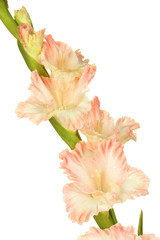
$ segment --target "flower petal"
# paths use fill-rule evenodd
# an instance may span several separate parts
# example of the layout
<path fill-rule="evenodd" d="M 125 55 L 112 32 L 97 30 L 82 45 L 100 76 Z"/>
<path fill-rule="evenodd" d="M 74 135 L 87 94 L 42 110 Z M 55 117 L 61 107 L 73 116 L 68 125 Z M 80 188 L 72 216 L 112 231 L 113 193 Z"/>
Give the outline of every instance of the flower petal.
<path fill-rule="evenodd" d="M 19 117 L 27 117 L 37 124 L 43 120 L 47 120 L 54 116 L 64 127 L 69 129 L 75 131 L 83 126 L 86 115 L 90 109 L 90 103 L 88 99 L 85 95 L 88 89 L 88 83 L 93 76 L 93 70 L 87 68 L 82 76 L 79 80 L 75 79 L 72 81 L 63 80 L 59 79 L 55 79 L 54 74 L 51 74 L 50 78 L 40 77 L 36 71 L 33 72 L 31 76 L 32 83 L 29 88 L 31 91 L 31 97 L 24 103 L 20 103 L 17 108 L 16 111 Z"/>
<path fill-rule="evenodd" d="M 138 123 L 137 123 L 132 119 L 128 117 L 124 117 L 117 120 L 116 124 L 114 124 L 114 120 L 110 117 L 109 113 L 105 111 L 100 109 L 100 102 L 98 98 L 99 97 L 94 97 L 93 101 L 91 101 L 91 109 L 88 114 L 83 129 L 82 127 L 81 132 L 85 135 L 86 135 L 88 141 L 100 141 L 105 139 L 106 140 L 114 138 L 118 139 L 121 143 L 125 143 L 131 139 L 136 140 L 136 137 L 135 130 L 139 128 L 140 127 Z"/>
<path fill-rule="evenodd" d="M 135 140 L 136 142 L 136 135 L 134 131 L 138 129 L 139 127 L 140 129 L 140 125 L 132 119 L 128 117 L 125 117 L 121 118 L 117 120 L 115 128 L 116 128 L 116 132 L 118 140 L 124 144 L 125 143 L 131 139 Z"/>
<path fill-rule="evenodd" d="M 98 98 L 99 97 L 94 97 L 93 101 L 91 101 L 91 109 L 88 114 L 85 126 L 81 130 L 82 133 L 86 135 L 88 141 L 98 141 L 104 139 L 109 139 L 114 133 L 114 121 L 110 116 L 108 112 L 100 110 L 100 102 Z"/>
<path fill-rule="evenodd" d="M 73 151 L 69 152 L 67 149 L 60 154 L 60 158 L 63 160 L 61 164 L 62 168 L 74 185 L 78 190 L 79 194 L 84 195 L 93 201 L 96 201 L 97 206 L 97 213 L 101 208 L 105 209 L 102 211 L 107 211 L 112 208 L 114 204 L 118 203 L 122 203 L 128 199 L 132 199 L 139 196 L 146 195 L 148 192 L 149 180 L 142 171 L 131 167 L 128 165 L 123 151 L 123 145 L 115 139 L 112 139 L 107 141 L 87 143 L 83 142 L 78 143 Z M 74 207 L 74 211 L 81 211 L 76 209 L 77 205 L 75 203 Z M 72 215 L 73 207 L 70 210 Z M 88 212 L 86 208 L 86 215 Z M 78 200 L 78 194 L 77 197 Z"/>
<path fill-rule="evenodd" d="M 142 240 L 160 240 L 160 238 L 157 237 L 153 234 L 145 234 L 141 236 Z"/>
<path fill-rule="evenodd" d="M 75 149 L 71 153 L 67 150 L 61 153 L 60 157 L 63 161 L 61 164 L 61 166 L 65 171 L 69 178 L 70 179 L 75 182 L 76 185 L 85 192 L 92 193 L 98 191 L 109 192 L 114 186 L 114 188 L 123 182 L 126 174 L 126 170 L 128 166 L 123 152 L 123 147 L 120 143 L 115 140 L 111 140 L 98 143 L 89 143 L 81 142 L 77 144 Z"/>
<path fill-rule="evenodd" d="M 126 228 L 121 226 L 120 224 L 116 224 L 109 229 L 103 229 L 105 230 L 98 229 L 94 227 L 93 227 L 84 235 L 79 237 L 78 240 L 141 240 L 141 238 L 135 235 L 133 227 L 126 227 Z"/>
<path fill-rule="evenodd" d="M 53 98 L 50 92 L 47 87 L 47 84 L 49 84 L 49 79 L 44 77 L 40 77 L 38 74 L 37 70 L 35 70 L 31 75 L 31 79 L 32 83 L 29 88 L 31 91 L 31 96 L 26 102 L 22 102 L 17 106 L 16 111 L 17 115 L 21 118 L 26 117 L 28 118 L 36 124 L 39 124 L 43 119 L 44 121 L 50 119 L 53 114 L 52 113 L 53 110 L 55 105 L 54 106 Z"/>
<path fill-rule="evenodd" d="M 149 178 L 140 170 L 129 166 L 127 173 L 126 181 L 124 183 L 121 190 L 121 200 L 124 201 L 129 198 L 132 199 L 134 199 L 134 197 L 144 196 L 148 194 L 148 190 L 147 190 L 149 186 L 150 182 Z"/>
<path fill-rule="evenodd" d="M 39 62 L 44 65 L 47 69 L 49 69 L 53 71 L 58 70 L 58 69 L 64 71 L 74 71 L 82 67 L 80 66 L 84 66 L 84 63 L 86 64 L 87 62 L 83 62 L 82 59 L 83 58 L 79 51 L 78 52 L 74 52 L 71 47 L 66 44 L 62 42 L 55 42 L 51 35 L 47 35 L 45 39 L 46 40 L 43 44 L 43 46 L 41 54 L 39 57 Z"/>
<path fill-rule="evenodd" d="M 92 146 L 87 145 L 87 147 L 85 142 L 81 142 L 76 145 L 75 151 L 74 149 L 71 153 L 67 150 L 64 150 L 59 156 L 63 161 L 61 164 L 62 169 L 64 169 L 64 171 L 67 175 L 70 180 L 74 181 L 75 185 L 76 185 L 85 192 L 87 193 L 91 193 L 96 191 L 95 185 L 93 180 L 91 176 L 92 176 L 92 172 L 96 169 L 96 165 L 97 165 L 93 158 L 94 155 L 92 151 Z"/>
<path fill-rule="evenodd" d="M 76 222 L 79 224 L 83 224 L 81 223 L 89 221 L 90 217 L 91 217 L 98 214 L 98 212 L 103 211 L 105 211 L 105 205 L 98 200 L 94 198 L 92 198 L 92 196 L 81 192 L 75 185 L 71 183 L 64 186 L 63 192 L 64 194 L 64 200 L 66 204 L 66 211 L 69 212 L 69 218 L 70 218 L 72 222 Z"/>
<path fill-rule="evenodd" d="M 51 118 L 52 116 L 53 115 L 46 111 L 46 108 L 41 105 L 36 103 L 36 101 L 34 104 L 32 97 L 25 102 L 23 102 L 19 103 L 16 109 L 16 112 L 19 118 L 27 118 L 31 121 L 37 125 L 42 121 L 45 121 Z"/>
<path fill-rule="evenodd" d="M 81 128 L 83 126 L 85 117 L 87 113 L 90 109 L 90 103 L 88 98 L 86 97 L 85 97 L 81 100 L 80 104 L 67 110 L 67 108 L 65 111 L 65 107 L 62 111 L 57 111 L 54 116 L 64 127 L 69 129 L 73 131 L 74 131 Z"/>
<path fill-rule="evenodd" d="M 117 193 L 119 193 L 119 189 L 121 185 L 125 180 L 127 169 L 128 167 L 126 159 L 124 155 L 123 146 L 122 144 L 115 139 L 111 139 L 111 140 L 101 142 L 98 147 L 98 151 L 96 152 L 95 157 L 97 160 L 99 164 L 101 171 L 102 184 L 102 188 L 104 192 L 113 192 L 113 196 Z"/>

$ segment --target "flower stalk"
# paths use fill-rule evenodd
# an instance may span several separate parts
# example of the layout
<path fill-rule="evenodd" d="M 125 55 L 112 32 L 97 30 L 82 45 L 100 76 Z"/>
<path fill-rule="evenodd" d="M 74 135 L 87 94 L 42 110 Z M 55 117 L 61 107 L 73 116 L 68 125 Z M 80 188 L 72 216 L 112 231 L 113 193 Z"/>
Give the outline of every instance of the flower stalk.
<path fill-rule="evenodd" d="M 18 40 L 17 42 L 19 50 L 20 50 L 21 54 L 22 55 L 25 62 L 31 72 L 35 70 L 37 70 L 40 76 L 49 77 L 49 75 L 45 68 L 34 59 L 30 56 L 28 54 L 24 49 L 20 41 Z"/>
<path fill-rule="evenodd" d="M 18 38 L 19 37 L 17 27 L 17 25 L 9 11 L 7 6 L 7 2 L 3 0 L 0 0 L 0 18 L 3 23 L 10 32 L 15 38 Z"/>
<path fill-rule="evenodd" d="M 34 59 L 30 56 L 27 53 L 24 49 L 20 41 L 19 40 L 19 36 L 17 28 L 17 22 L 14 20 L 7 7 L 7 2 L 4 0 L 0 0 L 0 19 L 1 19 L 3 23 L 10 32 L 17 40 L 18 46 L 21 53 L 27 65 L 31 72 L 32 71 L 37 70 L 40 76 L 49 77 L 49 76 L 45 68 Z M 78 132 L 73 132 L 64 128 L 53 116 L 49 121 L 59 135 L 66 143 L 71 149 L 74 149 L 76 144 L 81 140 L 80 136 Z M 96 216 L 94 216 L 94 218 L 100 228 L 103 229 L 108 228 L 117 223 L 117 220 L 113 209 L 110 210 L 105 212 L 101 212 Z"/>

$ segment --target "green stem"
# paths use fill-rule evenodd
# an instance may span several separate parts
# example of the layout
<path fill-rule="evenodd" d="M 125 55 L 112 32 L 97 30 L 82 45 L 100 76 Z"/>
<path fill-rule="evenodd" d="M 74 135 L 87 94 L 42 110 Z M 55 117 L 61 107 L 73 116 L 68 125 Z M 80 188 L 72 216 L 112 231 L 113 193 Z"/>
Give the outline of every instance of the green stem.
<path fill-rule="evenodd" d="M 17 31 L 17 26 L 18 26 L 15 20 L 14 20 L 7 7 L 7 2 L 3 0 L 0 0 L 0 18 L 6 27 L 15 38 L 17 39 L 19 38 L 18 29 Z M 47 77 L 49 76 L 47 72 L 44 67 L 35 60 L 29 55 L 28 54 L 24 49 L 22 45 L 18 39 L 17 43 L 20 51 L 28 67 L 31 71 L 34 71 L 35 69 L 38 71 L 39 75 Z"/>
<path fill-rule="evenodd" d="M 29 55 L 24 49 L 20 41 L 19 40 L 17 41 L 18 47 L 19 49 L 24 59 L 24 60 L 31 72 L 35 70 L 37 70 L 40 76 L 49 77 L 49 75 L 45 68 Z"/>
<path fill-rule="evenodd" d="M 0 18 L 3 23 L 10 32 L 15 38 L 18 38 L 19 35 L 18 34 L 17 25 L 10 13 L 6 5 L 6 1 L 0 0 Z"/>
<path fill-rule="evenodd" d="M 8 1 L 6 0 L 1 0 L 5 5 L 7 9 L 8 7 Z"/>
<path fill-rule="evenodd" d="M 71 149 L 74 149 L 76 144 L 81 141 L 80 135 L 79 134 L 77 130 L 77 132 L 73 132 L 64 128 L 54 117 L 53 117 L 49 120 L 52 125 L 61 138 L 64 140 Z M 18 34 L 17 25 L 7 8 L 5 3 L 4 0 L 0 0 L 0 17 L 2 21 L 4 24 L 14 37 L 18 39 Z M 22 45 L 18 40 L 18 46 L 21 53 L 27 65 L 31 72 L 32 71 L 37 70 L 40 76 L 43 76 L 47 77 L 49 76 L 45 68 L 35 60 L 27 54 Z M 103 229 L 108 228 L 117 223 L 117 220 L 113 209 L 110 210 L 106 212 L 101 212 L 96 216 L 94 216 L 94 218 L 100 228 Z"/>

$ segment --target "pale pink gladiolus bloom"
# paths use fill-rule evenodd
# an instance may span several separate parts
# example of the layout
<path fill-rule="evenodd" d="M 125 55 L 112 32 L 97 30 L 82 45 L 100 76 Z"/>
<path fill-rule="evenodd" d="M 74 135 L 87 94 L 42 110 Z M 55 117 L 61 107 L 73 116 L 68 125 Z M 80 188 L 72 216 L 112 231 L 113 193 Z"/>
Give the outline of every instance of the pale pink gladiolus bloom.
<path fill-rule="evenodd" d="M 134 120 L 128 117 L 123 117 L 117 120 L 116 124 L 111 116 L 110 118 L 109 113 L 100 109 L 100 102 L 98 98 L 99 97 L 94 97 L 93 101 L 91 101 L 91 109 L 88 114 L 86 119 L 85 124 L 81 131 L 84 135 L 86 135 L 88 141 L 100 141 L 105 139 L 106 140 L 114 138 L 118 139 L 122 144 L 123 144 L 130 140 L 131 139 L 136 140 L 136 137 L 135 130 L 139 128 L 140 127 L 138 123 Z"/>
<path fill-rule="evenodd" d="M 105 141 L 88 143 L 82 142 L 78 143 L 73 151 L 69 152 L 67 149 L 60 154 L 60 158 L 64 161 L 60 164 L 62 168 L 72 182 L 72 183 L 65 185 L 63 192 L 64 192 L 64 200 L 66 204 L 66 209 L 69 214 L 69 218 L 74 222 L 81 224 L 89 220 L 91 216 L 97 215 L 99 212 L 106 211 L 112 208 L 115 203 L 121 203 L 129 199 L 133 199 L 136 197 L 148 194 L 149 180 L 147 176 L 141 171 L 128 165 L 123 151 L 123 145 L 115 139 Z"/>
<path fill-rule="evenodd" d="M 84 235 L 79 237 L 78 240 L 160 240 L 160 238 L 157 238 L 155 235 L 151 234 L 145 234 L 141 236 L 137 236 L 133 227 L 124 227 L 120 224 L 119 223 L 115 225 L 108 229 L 105 229 L 103 230 L 93 227 Z"/>
<path fill-rule="evenodd" d="M 55 41 L 54 40 L 51 35 L 45 36 L 45 40 L 43 44 L 42 51 L 39 57 L 39 62 L 43 65 L 48 69 L 52 71 L 56 71 L 68 73 L 68 75 L 72 74 L 76 77 L 80 77 L 83 71 L 84 67 L 88 64 L 89 60 L 83 60 L 83 58 L 84 58 L 79 50 L 75 51 L 73 51 L 71 47 L 64 43 Z M 95 65 L 93 65 L 94 67 L 95 69 Z"/>
<path fill-rule="evenodd" d="M 153 234 L 145 234 L 141 236 L 142 238 L 142 240 L 160 240 L 160 238 L 157 237 Z"/>
<path fill-rule="evenodd" d="M 46 42 L 45 40 L 43 43 L 42 50 L 40 56 L 38 57 L 39 63 L 40 63 L 45 66 L 45 68 L 50 70 L 54 76 L 55 80 L 61 80 L 68 82 L 73 81 L 77 81 L 78 83 L 78 79 L 83 75 L 86 70 L 86 68 L 88 69 L 92 69 L 92 73 L 95 74 L 96 70 L 96 68 L 95 64 L 91 65 L 88 64 L 89 60 L 83 60 L 84 58 L 80 51 L 80 50 L 75 51 L 74 52 L 70 46 L 62 42 L 58 42 L 53 39 L 51 35 L 49 35 L 45 37 Z"/>
<path fill-rule="evenodd" d="M 84 235 L 79 237 L 78 240 L 142 240 L 140 236 L 139 238 L 135 233 L 135 231 L 133 227 L 124 227 L 120 225 L 122 224 L 116 224 L 109 229 L 105 229 L 103 230 L 93 227 Z"/>
<path fill-rule="evenodd" d="M 40 63 L 51 70 L 51 74 L 50 78 L 40 77 L 36 71 L 33 72 L 31 77 L 32 83 L 30 87 L 31 93 L 31 97 L 25 102 L 19 104 L 16 111 L 19 117 L 27 117 L 36 124 L 38 124 L 43 120 L 47 120 L 54 116 L 65 128 L 74 131 L 83 127 L 85 118 L 90 108 L 90 103 L 85 93 L 88 91 L 88 85 L 94 76 L 96 71 L 95 65 L 89 65 L 87 60 L 83 61 L 83 57 L 79 51 L 74 52 L 67 44 L 60 42 L 55 42 L 49 34 L 46 38 L 46 42 L 43 42 L 43 48 L 42 43 L 39 45 L 41 51 L 38 50 L 35 55 L 37 56 Z M 26 39 L 30 39 L 29 44 L 34 38 L 34 33 L 32 28 L 26 24 L 22 24 L 19 28 L 19 32 L 21 41 L 25 47 L 28 46 L 27 51 L 29 51 L 32 44 L 26 46 Z"/>
<path fill-rule="evenodd" d="M 25 50 L 30 56 L 36 60 L 38 60 L 38 57 L 41 52 L 42 46 L 45 36 L 44 34 L 45 30 L 46 29 L 43 29 L 37 32 L 35 32 L 31 26 L 27 24 L 20 24 L 22 25 L 18 26 L 19 39 L 23 46 Z"/>
<path fill-rule="evenodd" d="M 16 110 L 16 112 L 20 118 L 24 117 L 28 118 L 36 124 L 38 124 L 43 120 L 48 120 L 53 116 L 65 127 L 69 129 L 74 131 L 82 127 L 86 115 L 90 109 L 90 102 L 86 96 L 86 92 L 88 91 L 88 85 L 91 80 L 94 76 L 95 71 L 89 66 L 85 66 L 83 73 L 79 79 L 75 78 L 74 80 L 70 81 L 67 79 L 56 79 L 52 73 L 50 78 L 39 76 L 37 71 L 32 72 L 31 79 L 32 83 L 29 88 L 31 91 L 31 95 L 28 100 L 19 104 Z"/>

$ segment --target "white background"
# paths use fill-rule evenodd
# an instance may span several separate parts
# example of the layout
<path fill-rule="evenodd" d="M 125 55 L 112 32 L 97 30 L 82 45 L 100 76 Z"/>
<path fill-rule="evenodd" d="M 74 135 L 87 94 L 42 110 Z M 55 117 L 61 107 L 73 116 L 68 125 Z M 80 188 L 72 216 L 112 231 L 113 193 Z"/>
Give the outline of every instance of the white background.
<path fill-rule="evenodd" d="M 116 204 L 115 209 L 118 219 L 124 226 L 132 225 L 137 229 L 139 213 L 142 207 L 144 211 L 144 233 L 152 232 L 160 236 L 159 222 L 160 210 L 160 123 L 160 11 L 160 0 L 146 0 L 119 0 L 115 1 L 101 0 L 97 1 L 89 0 L 61 0 L 55 1 L 47 0 L 43 1 L 9 0 L 10 10 L 13 14 L 14 9 L 18 9 L 23 5 L 27 7 L 36 30 L 46 27 L 46 34 L 51 33 L 56 40 L 64 41 L 71 45 L 74 50 L 80 48 L 85 57 L 90 59 L 90 63 L 97 63 L 97 73 L 90 86 L 90 91 L 88 95 L 91 99 L 94 95 L 98 95 L 102 103 L 102 109 L 106 109 L 116 119 L 122 116 L 130 116 L 140 123 L 141 128 L 137 133 L 138 138 L 137 143 L 131 141 L 125 145 L 125 151 L 129 164 L 142 170 L 151 178 L 150 195 L 133 200 L 129 200 L 123 204 Z M 93 220 L 80 226 L 76 223 L 72 224 L 67 215 L 62 197 L 62 189 L 67 180 L 59 166 L 60 161 L 57 154 L 67 147 L 62 141 L 48 122 L 44 122 L 37 126 L 25 119 L 18 119 L 15 113 L 15 108 L 20 101 L 26 100 L 30 93 L 27 89 L 30 82 L 30 74 L 16 46 L 16 41 L 0 21 L 0 142 L 0 240 L 37 240 L 66 239 L 75 240 L 80 235 L 85 233 L 92 226 L 96 225 Z"/>

